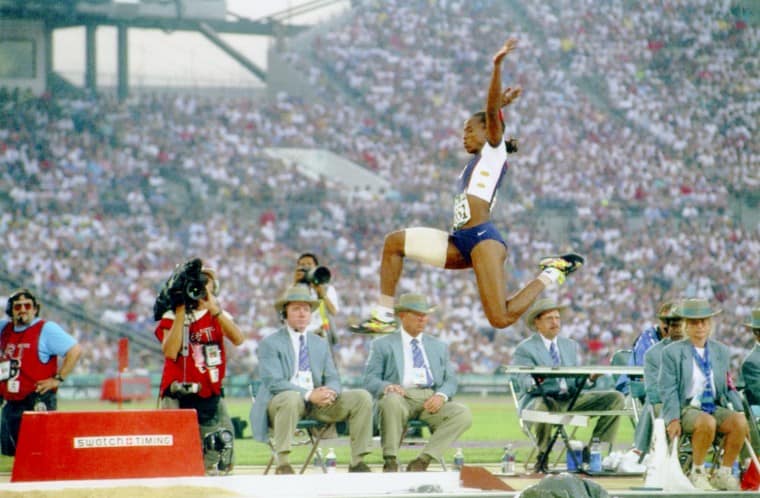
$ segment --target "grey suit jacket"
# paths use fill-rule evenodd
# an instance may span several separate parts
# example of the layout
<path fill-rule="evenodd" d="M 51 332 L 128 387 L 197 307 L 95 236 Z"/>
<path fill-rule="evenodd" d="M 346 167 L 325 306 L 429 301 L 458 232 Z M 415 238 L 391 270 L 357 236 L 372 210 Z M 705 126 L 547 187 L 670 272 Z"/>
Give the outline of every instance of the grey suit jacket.
<path fill-rule="evenodd" d="M 661 362 L 662 350 L 672 342 L 669 338 L 665 338 L 651 347 L 644 355 L 644 381 L 646 389 L 646 402 L 653 405 L 661 402 L 658 386 L 659 373 Z"/>
<path fill-rule="evenodd" d="M 297 360 L 287 328 L 283 327 L 276 332 L 262 340 L 257 351 L 261 380 L 261 384 L 250 412 L 250 420 L 253 434 L 255 439 L 264 442 L 268 441 L 269 422 L 267 409 L 270 401 L 275 395 L 285 391 L 297 391 L 304 395 L 307 391 L 299 386 L 290 382 L 294 372 Z M 327 386 L 337 393 L 341 392 L 340 378 L 332 359 L 327 342 L 315 334 L 307 333 L 307 344 L 314 387 Z"/>
<path fill-rule="evenodd" d="M 756 343 L 754 347 L 743 361 L 741 368 L 742 376 L 745 386 L 745 393 L 748 402 L 752 405 L 756 405 L 760 404 L 760 344 Z"/>
<path fill-rule="evenodd" d="M 364 386 L 376 399 L 380 397 L 387 385 L 402 383 L 404 372 L 404 360 L 402 338 L 400 331 L 371 341 L 370 350 L 365 369 Z M 456 394 L 458 383 L 455 370 L 450 359 L 448 345 L 444 342 L 427 334 L 423 334 L 422 343 L 433 379 L 433 391 L 445 394 L 450 399 Z"/>
<path fill-rule="evenodd" d="M 519 343 L 515 350 L 512 361 L 512 365 L 525 366 L 552 366 L 552 358 L 544 343 L 540 334 L 535 333 Z M 574 340 L 563 337 L 557 337 L 557 342 L 561 366 L 576 366 L 580 365 L 579 344 Z M 535 387 L 532 377 L 526 374 L 517 376 L 517 380 L 521 390 L 520 408 L 524 407 L 531 399 L 541 395 Z M 550 396 L 560 394 L 559 378 L 547 378 L 542 385 L 543 392 Z M 573 393 L 576 389 L 576 383 L 574 378 L 566 378 L 568 392 Z"/>
<path fill-rule="evenodd" d="M 682 409 L 687 406 L 687 392 L 693 375 L 694 361 L 692 350 L 692 344 L 687 338 L 667 345 L 662 351 L 662 356 L 658 382 L 659 393 L 663 404 L 662 415 L 666 425 L 671 421 L 680 418 Z M 715 386 L 714 394 L 716 405 L 728 408 L 729 401 L 735 410 L 742 408 L 741 400 L 735 391 L 729 391 L 727 385 L 727 375 L 729 371 L 730 357 L 728 348 L 724 344 L 708 338 L 708 347 Z"/>

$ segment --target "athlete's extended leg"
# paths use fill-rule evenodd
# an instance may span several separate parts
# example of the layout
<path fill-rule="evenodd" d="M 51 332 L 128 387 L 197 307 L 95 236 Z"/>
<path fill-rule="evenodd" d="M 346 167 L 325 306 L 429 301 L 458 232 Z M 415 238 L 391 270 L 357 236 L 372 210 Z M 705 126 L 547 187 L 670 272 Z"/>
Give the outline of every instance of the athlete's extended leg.
<path fill-rule="evenodd" d="M 486 316 L 490 324 L 496 328 L 504 328 L 517 321 L 546 286 L 536 279 L 508 299 L 506 295 L 506 276 L 504 265 L 507 255 L 507 248 L 498 240 L 484 240 L 476 245 L 471 254 L 472 264 L 478 286 L 481 302 Z"/>
<path fill-rule="evenodd" d="M 506 276 L 504 268 L 504 264 L 507 254 L 506 247 L 498 240 L 484 240 L 476 245 L 471 254 L 472 264 L 475 273 L 482 305 L 487 318 L 492 326 L 496 328 L 504 328 L 516 322 L 532 304 L 538 296 L 545 288 L 554 283 L 562 283 L 566 274 L 576 270 L 583 264 L 583 258 L 574 254 L 557 257 L 544 258 L 540 263 L 541 273 L 524 287 L 508 298 L 506 296 Z M 570 256 L 578 258 L 570 260 Z"/>

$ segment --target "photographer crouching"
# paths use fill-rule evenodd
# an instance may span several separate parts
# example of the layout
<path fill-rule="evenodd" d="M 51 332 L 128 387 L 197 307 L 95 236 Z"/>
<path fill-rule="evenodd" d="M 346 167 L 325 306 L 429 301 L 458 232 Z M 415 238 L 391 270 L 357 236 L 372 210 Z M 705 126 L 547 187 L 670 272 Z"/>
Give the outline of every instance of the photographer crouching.
<path fill-rule="evenodd" d="M 338 294 L 334 286 L 330 285 L 331 273 L 327 267 L 319 265 L 317 257 L 311 253 L 304 253 L 298 256 L 293 284 L 308 284 L 312 296 L 319 301 L 318 307 L 313 311 L 311 320 L 305 332 L 312 332 L 328 340 L 329 344 L 333 345 L 338 341 L 333 324 L 334 317 L 338 313 L 340 304 Z"/>
<path fill-rule="evenodd" d="M 205 467 L 207 474 L 229 473 L 233 464 L 233 426 L 223 399 L 222 384 L 226 369 L 224 338 L 228 338 L 236 347 L 244 341 L 243 335 L 229 313 L 224 311 L 217 300 L 219 283 L 213 270 L 205 267 L 200 259 L 196 258 L 178 266 L 161 290 L 154 306 L 154 319 L 159 322 L 154 333 L 161 343 L 165 359 L 159 394 L 161 409 L 195 409 L 197 414 Z"/>

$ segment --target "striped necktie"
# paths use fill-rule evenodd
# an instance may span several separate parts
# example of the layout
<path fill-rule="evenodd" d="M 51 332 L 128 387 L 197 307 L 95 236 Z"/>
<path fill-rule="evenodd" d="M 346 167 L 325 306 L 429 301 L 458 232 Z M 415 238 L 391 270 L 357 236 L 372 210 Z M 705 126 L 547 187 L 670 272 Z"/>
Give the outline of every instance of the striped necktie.
<path fill-rule="evenodd" d="M 307 347 L 306 348 L 305 332 L 300 335 L 299 340 L 299 371 L 310 371 L 310 364 Z"/>
<path fill-rule="evenodd" d="M 426 385 L 421 387 L 428 387 L 432 385 L 432 378 L 429 370 L 425 364 L 424 359 L 421 348 L 419 346 L 419 341 L 415 338 L 411 340 L 411 344 L 413 360 L 413 368 L 424 368 L 426 376 Z"/>
<path fill-rule="evenodd" d="M 556 345 L 553 341 L 551 343 L 549 351 L 552 359 L 552 367 L 556 367 L 560 366 L 560 359 Z"/>

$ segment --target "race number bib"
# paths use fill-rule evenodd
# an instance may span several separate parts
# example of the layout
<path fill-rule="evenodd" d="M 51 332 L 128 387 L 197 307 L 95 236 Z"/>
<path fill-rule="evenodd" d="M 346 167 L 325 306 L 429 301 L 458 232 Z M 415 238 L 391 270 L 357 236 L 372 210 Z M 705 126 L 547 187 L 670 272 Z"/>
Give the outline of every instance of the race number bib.
<path fill-rule="evenodd" d="M 13 380 L 8 380 L 7 384 L 7 388 L 8 392 L 13 393 L 18 393 L 20 389 L 20 382 L 15 379 L 11 379 Z"/>
<path fill-rule="evenodd" d="M 453 227 L 455 230 L 460 228 L 469 221 L 471 217 L 470 206 L 465 193 L 459 193 L 454 198 L 454 206 Z"/>
<path fill-rule="evenodd" d="M 295 379 L 295 383 L 300 387 L 308 391 L 313 390 L 314 386 L 312 376 L 312 372 L 309 370 L 305 371 L 298 371 Z"/>

